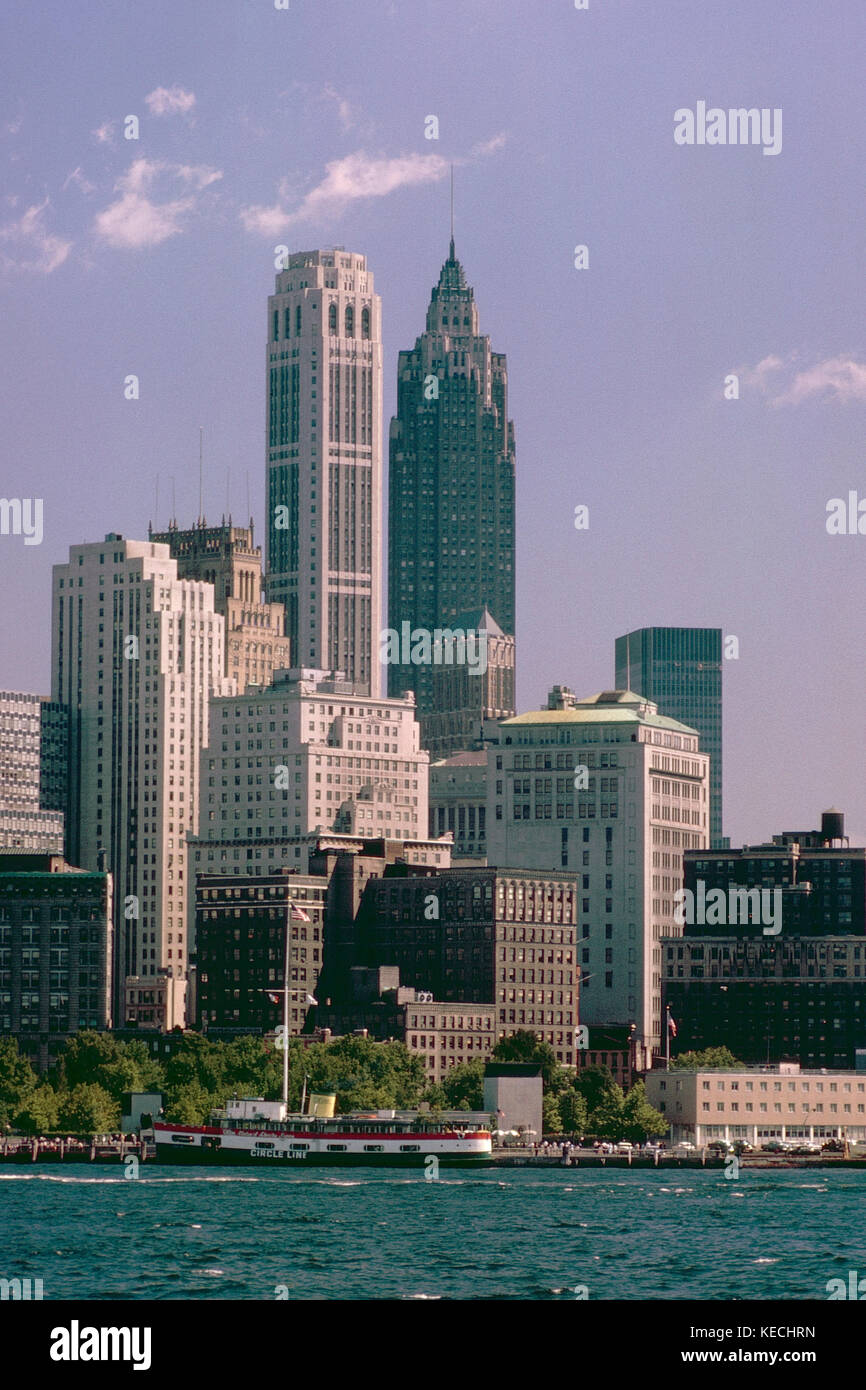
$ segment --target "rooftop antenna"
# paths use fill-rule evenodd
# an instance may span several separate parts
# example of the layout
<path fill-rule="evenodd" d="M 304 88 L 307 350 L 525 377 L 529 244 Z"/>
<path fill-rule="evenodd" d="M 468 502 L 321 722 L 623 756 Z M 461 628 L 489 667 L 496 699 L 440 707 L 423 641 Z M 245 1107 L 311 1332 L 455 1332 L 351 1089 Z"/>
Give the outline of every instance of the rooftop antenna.
<path fill-rule="evenodd" d="M 176 513 L 175 490 L 175 479 L 173 475 L 171 478 L 172 490 L 172 523 L 176 523 Z"/>
<path fill-rule="evenodd" d="M 230 517 L 230 469 L 227 467 L 226 478 L 226 514 Z"/>
<path fill-rule="evenodd" d="M 246 474 L 246 484 L 247 506 L 247 513 L 252 521 L 251 505 L 250 502 L 249 477 L 249 472 L 247 469 Z"/>
<path fill-rule="evenodd" d="M 156 476 L 155 501 L 155 525 L 158 531 L 159 527 L 159 488 L 160 476 L 158 472 Z"/>
<path fill-rule="evenodd" d="M 454 166 L 452 162 L 450 169 L 450 226 L 451 230 L 450 241 L 450 259 L 454 260 L 455 256 L 454 235 Z"/>
<path fill-rule="evenodd" d="M 200 426 L 199 470 L 199 513 L 198 517 L 199 525 L 203 526 L 202 503 L 203 465 L 203 426 Z"/>

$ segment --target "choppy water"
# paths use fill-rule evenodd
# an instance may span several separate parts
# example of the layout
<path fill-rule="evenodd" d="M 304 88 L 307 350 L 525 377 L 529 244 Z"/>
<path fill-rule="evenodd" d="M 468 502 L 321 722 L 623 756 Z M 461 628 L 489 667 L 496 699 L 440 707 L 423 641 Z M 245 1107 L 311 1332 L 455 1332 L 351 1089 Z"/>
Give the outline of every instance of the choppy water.
<path fill-rule="evenodd" d="M 845 1171 L 743 1171 L 737 1180 L 725 1180 L 723 1170 L 660 1172 L 537 1170 L 454 1171 L 432 1182 L 417 1174 L 362 1170 L 301 1174 L 291 1170 L 254 1173 L 145 1169 L 137 1180 L 125 1179 L 120 1169 L 75 1167 L 65 1170 L 0 1168 L 0 1277 L 42 1278 L 45 1299 L 274 1299 L 278 1285 L 299 1299 L 575 1299 L 577 1286 L 586 1285 L 590 1299 L 826 1299 L 826 1282 L 855 1269 L 866 1275 L 866 1174 Z"/>

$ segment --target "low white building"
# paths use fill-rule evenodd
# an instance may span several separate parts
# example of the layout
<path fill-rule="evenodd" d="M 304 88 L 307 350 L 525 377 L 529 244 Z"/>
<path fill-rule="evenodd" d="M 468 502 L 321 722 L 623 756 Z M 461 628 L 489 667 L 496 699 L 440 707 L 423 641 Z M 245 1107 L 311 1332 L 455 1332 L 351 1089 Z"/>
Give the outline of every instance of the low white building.
<path fill-rule="evenodd" d="M 736 1069 L 686 1070 L 653 1070 L 645 1077 L 647 1101 L 670 1121 L 672 1141 L 689 1141 L 700 1147 L 713 1139 L 744 1140 L 758 1146 L 772 1139 L 821 1141 L 832 1138 L 866 1141 L 866 1071 L 801 1070 L 799 1063 L 782 1063 L 773 1066 Z"/>

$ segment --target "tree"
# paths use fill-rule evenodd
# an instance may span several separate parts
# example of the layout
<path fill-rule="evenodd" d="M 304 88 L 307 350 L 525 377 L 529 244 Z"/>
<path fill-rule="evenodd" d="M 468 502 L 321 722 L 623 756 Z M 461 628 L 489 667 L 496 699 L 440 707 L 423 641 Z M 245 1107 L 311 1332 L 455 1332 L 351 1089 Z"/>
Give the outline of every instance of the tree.
<path fill-rule="evenodd" d="M 559 1134 L 563 1133 L 563 1123 L 558 1099 L 552 1092 L 548 1091 L 543 1095 L 542 1112 L 542 1129 L 544 1135 Z"/>
<path fill-rule="evenodd" d="M 622 1136 L 634 1143 L 645 1142 L 649 1136 L 661 1136 L 668 1132 L 670 1122 L 647 1102 L 644 1081 L 637 1081 L 625 1097 L 622 1108 Z"/>
<path fill-rule="evenodd" d="M 573 1083 L 575 1090 L 585 1101 L 590 1114 L 600 1106 L 606 1095 L 614 1093 L 618 1089 L 608 1066 L 591 1065 L 581 1069 L 575 1076 Z"/>
<path fill-rule="evenodd" d="M 588 1112 L 586 1100 L 572 1087 L 556 1097 L 562 1122 L 562 1132 L 578 1136 L 582 1136 L 587 1131 L 588 1123 Z"/>
<path fill-rule="evenodd" d="M 726 1046 L 718 1046 L 696 1051 L 688 1051 L 670 1060 L 670 1069 L 704 1070 L 709 1069 L 742 1069 L 745 1064 L 738 1060 Z"/>
<path fill-rule="evenodd" d="M 206 1091 L 196 1082 L 190 1082 L 173 1090 L 167 1094 L 165 1108 L 165 1118 L 170 1123 L 189 1125 L 200 1125 L 206 1122 L 212 1110 L 220 1108 L 224 1101 L 223 1097 Z"/>
<path fill-rule="evenodd" d="M 598 1106 L 589 1114 L 588 1125 L 590 1133 L 602 1139 L 616 1141 L 622 1139 L 624 1132 L 623 1106 L 624 1100 L 622 1089 L 614 1083 L 611 1089 L 605 1091 Z"/>
<path fill-rule="evenodd" d="M 120 1121 L 120 1106 L 103 1086 L 96 1083 L 84 1083 L 76 1086 L 70 1091 L 60 1096 L 60 1128 L 72 1133 L 87 1134 L 118 1130 Z"/>
<path fill-rule="evenodd" d="M 83 1030 L 67 1040 L 53 1075 L 58 1090 L 71 1090 L 82 1084 L 100 1084 L 118 1104 L 125 1091 L 157 1091 L 163 1089 L 164 1079 L 162 1067 L 150 1054 L 145 1044 L 138 1039 L 126 1043 L 107 1033 L 101 1033 L 95 1030 Z"/>
<path fill-rule="evenodd" d="M 38 1084 L 38 1079 L 28 1059 L 20 1054 L 17 1039 L 7 1037 L 0 1039 L 0 1130 L 8 1127 L 14 1117 Z"/>
<path fill-rule="evenodd" d="M 351 1036 L 339 1039 L 329 1044 L 312 1044 L 303 1054 L 301 1061 L 310 1078 L 308 1090 L 335 1093 L 339 1112 L 355 1109 L 411 1108 L 417 1105 L 425 1089 L 426 1075 L 422 1059 L 399 1042 L 377 1043 L 369 1039 Z"/>
<path fill-rule="evenodd" d="M 226 1046 L 208 1039 L 199 1034 L 186 1034 L 181 1045 L 169 1060 L 165 1070 L 165 1089 L 171 1092 L 182 1086 L 195 1083 L 208 1092 L 218 1092 L 227 1084 L 231 1088 L 231 1079 L 226 1079 Z"/>
<path fill-rule="evenodd" d="M 483 1107 L 483 1082 L 485 1063 L 481 1058 L 473 1060 L 456 1066 L 448 1070 L 442 1078 L 441 1089 L 444 1094 L 443 1109 L 461 1109 L 469 1111 L 481 1111 Z"/>
<path fill-rule="evenodd" d="M 499 1039 L 491 1054 L 494 1061 L 519 1063 L 540 1066 L 545 1087 L 555 1086 L 559 1078 L 560 1068 L 553 1048 L 528 1030 L 519 1030 L 514 1033 Z"/>
<path fill-rule="evenodd" d="M 16 1128 L 27 1134 L 35 1135 L 56 1132 L 58 1128 L 60 1102 L 57 1094 L 51 1085 L 44 1083 L 31 1089 L 23 1099 L 14 1116 L 14 1123 Z"/>

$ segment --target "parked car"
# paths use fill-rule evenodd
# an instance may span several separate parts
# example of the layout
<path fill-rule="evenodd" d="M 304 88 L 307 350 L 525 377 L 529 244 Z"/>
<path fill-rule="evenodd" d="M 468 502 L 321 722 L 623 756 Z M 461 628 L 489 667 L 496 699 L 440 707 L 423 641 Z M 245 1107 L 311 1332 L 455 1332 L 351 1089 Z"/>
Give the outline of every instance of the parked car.
<path fill-rule="evenodd" d="M 736 1155 L 741 1156 L 745 1154 L 754 1152 L 754 1146 L 745 1140 L 740 1139 L 733 1142 L 733 1151 Z"/>
<path fill-rule="evenodd" d="M 779 1140 L 770 1140 L 761 1145 L 761 1151 L 764 1152 L 780 1154 L 790 1152 L 792 1147 L 788 1142 Z"/>
<path fill-rule="evenodd" d="M 811 1141 L 799 1141 L 794 1143 L 791 1149 L 792 1154 L 803 1155 L 819 1154 L 821 1150 L 819 1145 Z"/>
<path fill-rule="evenodd" d="M 708 1152 L 714 1154 L 729 1154 L 734 1152 L 733 1144 L 726 1140 L 718 1139 L 710 1142 L 707 1146 Z"/>
<path fill-rule="evenodd" d="M 832 1139 L 823 1143 L 821 1150 L 827 1152 L 840 1153 L 844 1152 L 844 1145 L 842 1141 L 838 1139 Z"/>
<path fill-rule="evenodd" d="M 615 1152 L 619 1154 L 632 1154 L 634 1147 L 629 1141 L 621 1141 L 616 1144 Z"/>
<path fill-rule="evenodd" d="M 688 1141 L 684 1141 L 675 1145 L 673 1152 L 675 1156 L 688 1156 L 693 1154 L 697 1151 L 695 1145 Z"/>

